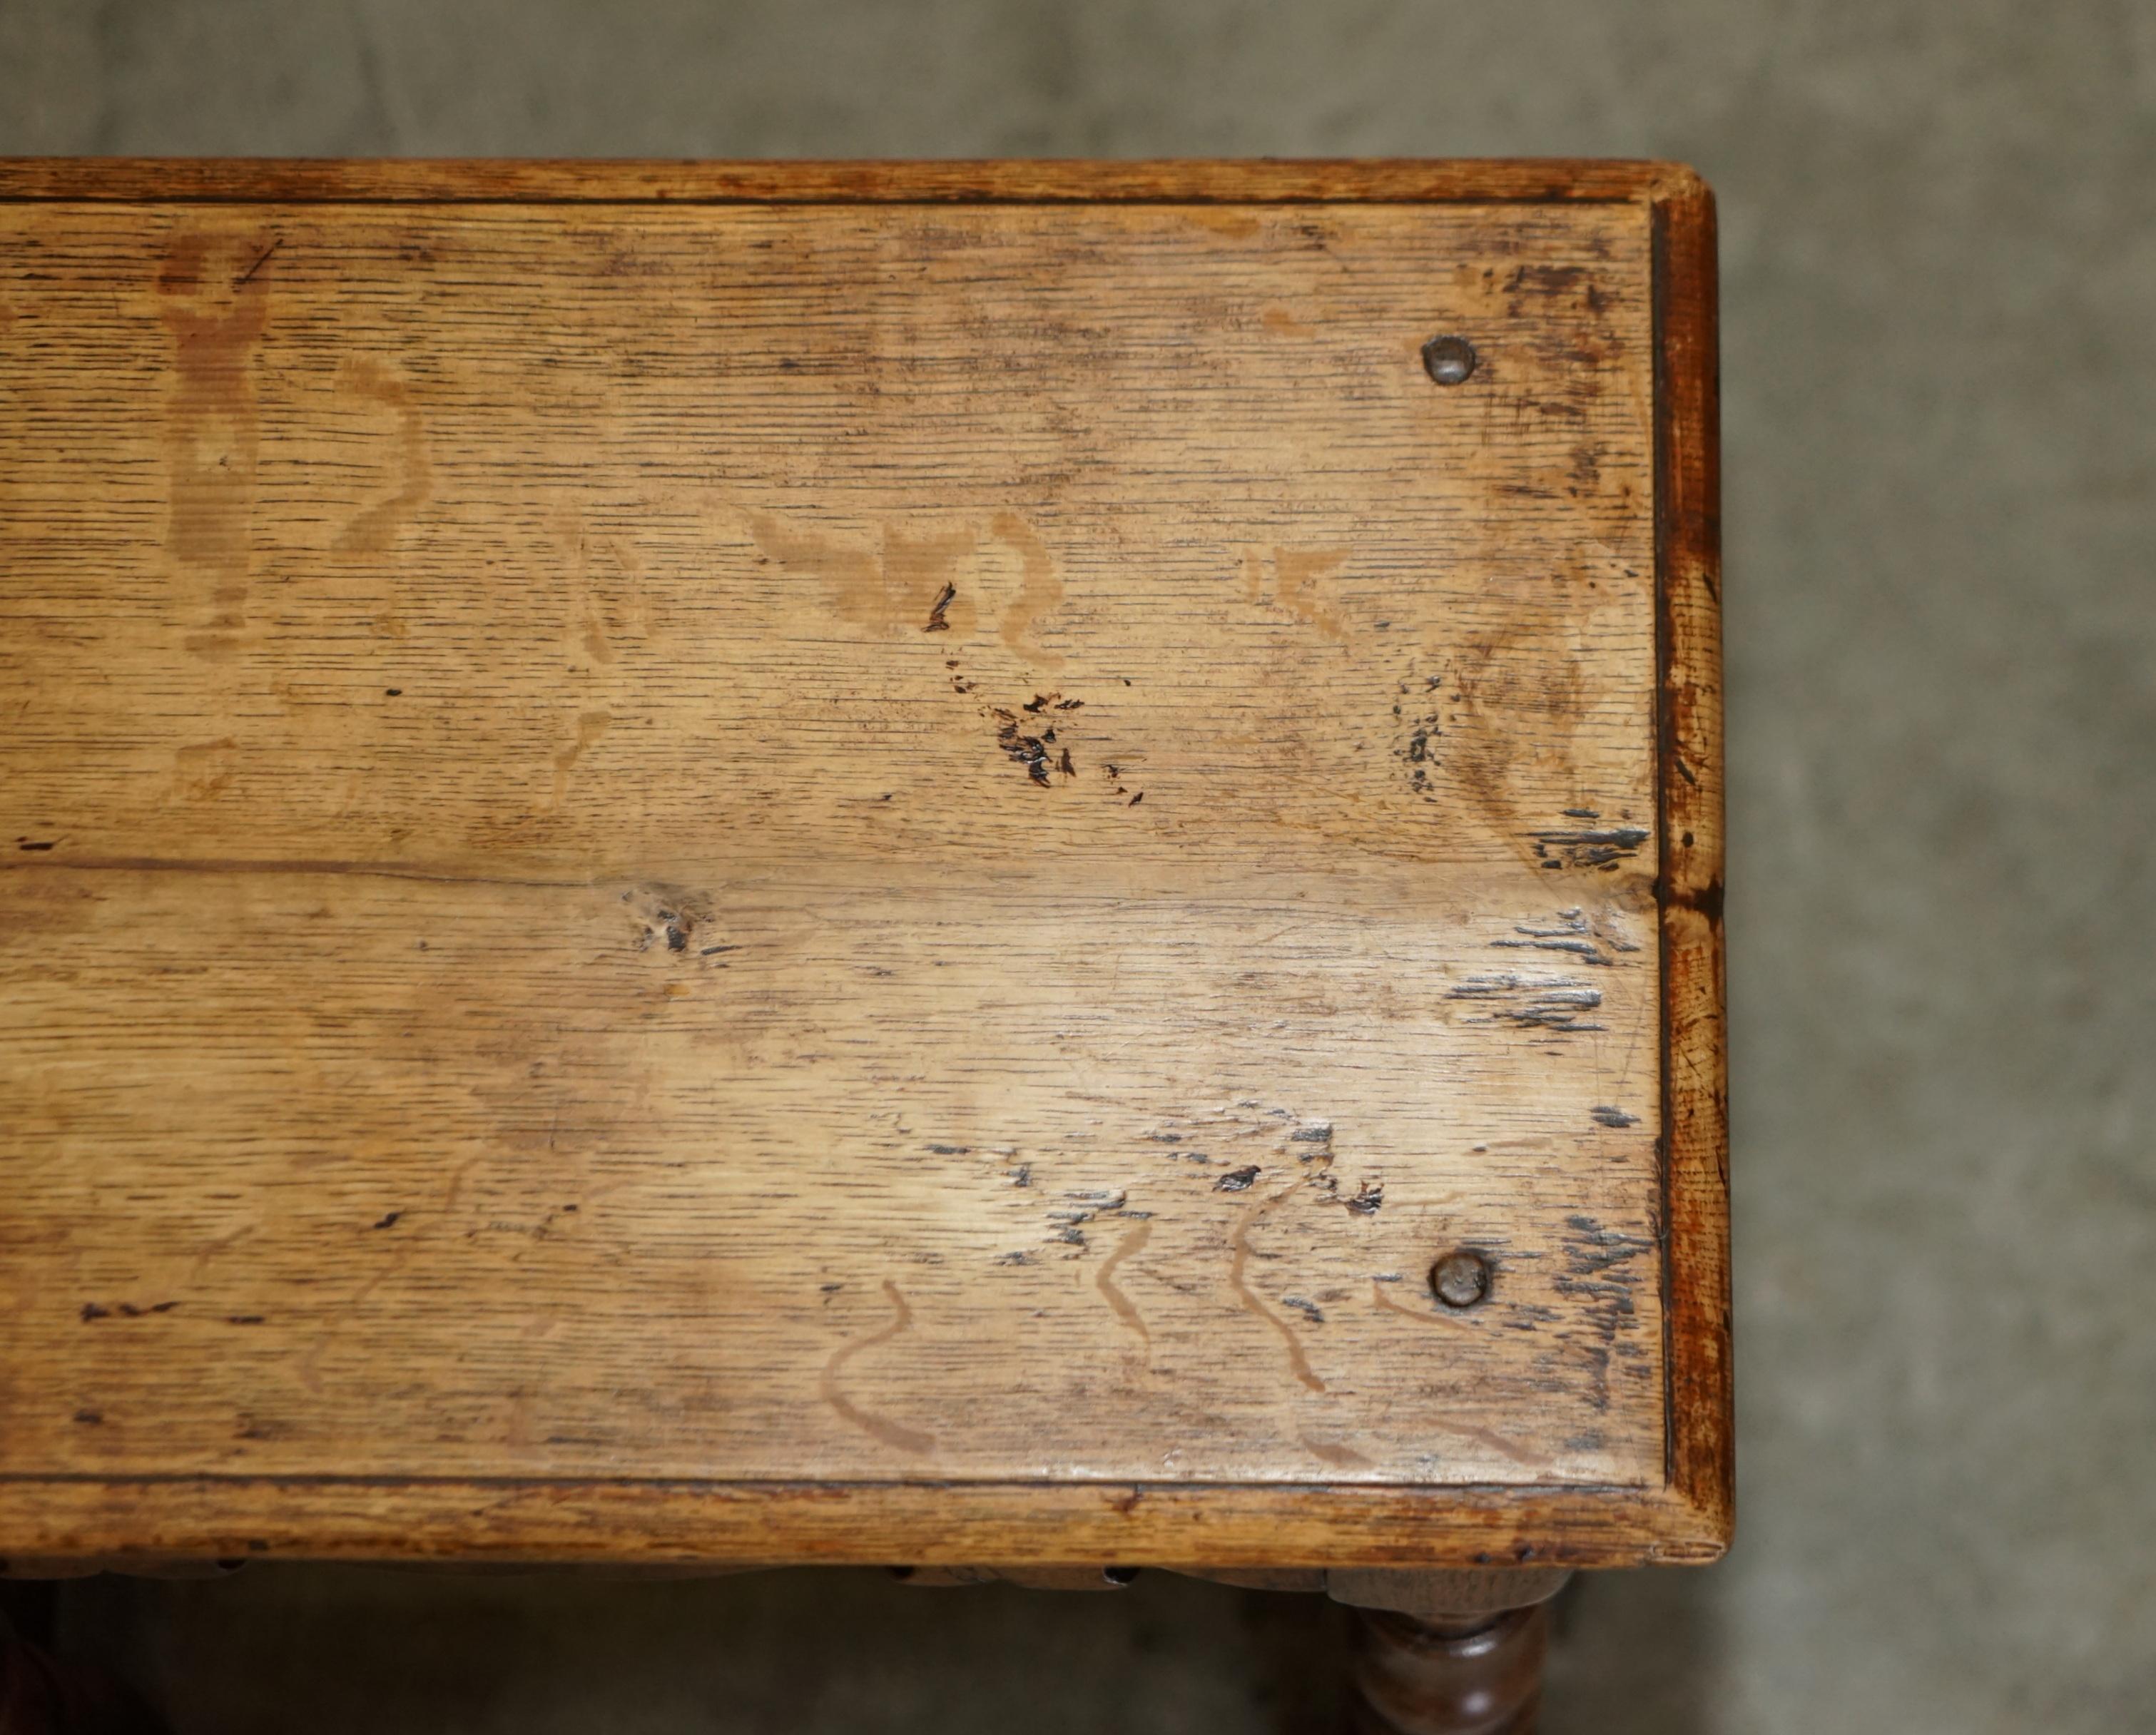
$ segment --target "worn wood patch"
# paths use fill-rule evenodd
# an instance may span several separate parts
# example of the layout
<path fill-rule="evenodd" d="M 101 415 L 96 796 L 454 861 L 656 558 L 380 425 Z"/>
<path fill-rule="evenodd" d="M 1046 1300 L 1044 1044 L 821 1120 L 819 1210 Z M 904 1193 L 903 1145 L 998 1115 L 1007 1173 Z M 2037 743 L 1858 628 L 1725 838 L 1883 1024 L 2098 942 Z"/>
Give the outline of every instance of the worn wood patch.
<path fill-rule="evenodd" d="M 0 205 L 0 1109 L 9 1199 L 0 1218 L 0 1468 L 8 1477 L 695 1481 L 1475 1489 L 1461 1530 L 1487 1531 L 1486 1490 L 1662 1492 L 1671 1450 L 1662 1235 L 1665 1015 L 1652 207 L 1555 204 Z M 1495 1274 L 1480 1306 L 1440 1306 L 1425 1274 L 1463 1245 Z M 1476 346 L 1466 384 L 1435 385 L 1418 353 L 1440 331 Z"/>

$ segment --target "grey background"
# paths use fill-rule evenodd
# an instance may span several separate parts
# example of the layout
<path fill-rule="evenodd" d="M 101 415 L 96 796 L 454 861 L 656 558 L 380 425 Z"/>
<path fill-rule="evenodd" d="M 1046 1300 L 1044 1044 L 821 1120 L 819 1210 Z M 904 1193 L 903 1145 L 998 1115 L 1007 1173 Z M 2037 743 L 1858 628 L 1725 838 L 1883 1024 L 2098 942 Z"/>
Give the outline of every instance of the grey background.
<path fill-rule="evenodd" d="M 0 151 L 674 155 L 1605 154 L 1684 158 L 1717 187 L 1722 217 L 1741 1539 L 1722 1567 L 1597 1580 L 1566 1608 L 1549 1730 L 2100 1732 L 2156 1727 L 2156 4 L 2124 0 L 1507 0 L 1504 3 L 964 0 L 0 0 Z M 1317 1607 L 1159 1579 L 1111 1597 L 906 1590 L 862 1574 L 626 1586 L 296 1569 L 174 1589 L 85 1586 L 67 1609 L 71 1643 L 110 1650 L 166 1695 L 181 1729 L 625 1730 L 1256 1730 L 1309 1726 L 1336 1632 Z"/>

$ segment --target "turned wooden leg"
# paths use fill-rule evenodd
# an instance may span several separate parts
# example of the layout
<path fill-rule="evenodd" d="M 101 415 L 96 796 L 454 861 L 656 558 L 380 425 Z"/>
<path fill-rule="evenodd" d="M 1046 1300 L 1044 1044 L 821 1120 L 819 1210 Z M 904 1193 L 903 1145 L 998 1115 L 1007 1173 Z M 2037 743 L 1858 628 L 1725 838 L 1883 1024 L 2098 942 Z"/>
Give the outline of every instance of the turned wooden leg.
<path fill-rule="evenodd" d="M 1535 1727 L 1547 1632 L 1544 1604 L 1455 1621 L 1432 1620 L 1389 1610 L 1355 1610 L 1352 1673 L 1356 1735 L 1527 1735 Z"/>
<path fill-rule="evenodd" d="M 1354 1608 L 1351 1675 L 1354 1735 L 1527 1735 L 1535 1725 L 1547 1633 L 1546 1602 L 1570 1576 L 1560 1568 L 1471 1571 L 1337 1570 L 1327 1577 L 1330 1594 Z"/>

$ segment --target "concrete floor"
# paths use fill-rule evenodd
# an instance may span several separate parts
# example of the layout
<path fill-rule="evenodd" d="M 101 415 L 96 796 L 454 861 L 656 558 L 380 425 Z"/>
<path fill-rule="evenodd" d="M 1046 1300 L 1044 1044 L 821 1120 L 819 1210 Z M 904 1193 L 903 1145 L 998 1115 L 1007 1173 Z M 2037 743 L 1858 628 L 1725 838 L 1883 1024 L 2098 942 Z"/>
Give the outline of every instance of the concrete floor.
<path fill-rule="evenodd" d="M 1597 1581 L 1568 1609 L 1548 1729 L 1717 1735 L 1789 1731 L 2103 1732 L 2156 1727 L 2156 6 L 2147 0 L 1512 0 L 1499 7 L 1371 0 L 0 0 L 0 151 L 758 155 L 1281 153 L 1660 155 L 1690 160 L 1717 185 L 1722 205 L 1742 1539 L 1722 1568 Z M 860 1575 L 635 1586 L 293 1570 L 184 1587 L 88 1586 L 70 1594 L 67 1627 L 164 1692 L 182 1731 L 331 1729 L 702 1731 L 1307 1728 L 1335 1634 L 1317 1608 L 1163 1579 L 1102 1598 L 909 1590 Z"/>

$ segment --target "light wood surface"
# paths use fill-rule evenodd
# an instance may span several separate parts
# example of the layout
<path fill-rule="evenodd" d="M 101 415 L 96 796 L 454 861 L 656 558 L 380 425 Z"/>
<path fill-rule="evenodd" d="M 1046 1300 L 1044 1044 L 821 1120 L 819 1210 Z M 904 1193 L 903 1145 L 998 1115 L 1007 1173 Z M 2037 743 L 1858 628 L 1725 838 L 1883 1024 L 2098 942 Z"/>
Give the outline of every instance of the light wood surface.
<path fill-rule="evenodd" d="M 1699 1557 L 1726 1537 L 1727 1453 L 1712 440 L 1712 213 L 1681 173 L 1615 165 L 1570 203 L 1536 194 L 1561 166 L 1414 166 L 1353 172 L 1219 166 L 1098 171 L 1014 169 L 1004 198 L 947 171 L 613 169 L 605 198 L 442 165 L 169 169 L 0 168 L 0 1550 L 1283 1563 Z M 1491 1263 L 1486 1301 L 1441 1306 L 1426 1273 L 1463 1245 Z M 1418 352 L 1439 331 L 1476 344 L 1473 377 L 1437 386 Z"/>

